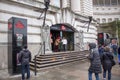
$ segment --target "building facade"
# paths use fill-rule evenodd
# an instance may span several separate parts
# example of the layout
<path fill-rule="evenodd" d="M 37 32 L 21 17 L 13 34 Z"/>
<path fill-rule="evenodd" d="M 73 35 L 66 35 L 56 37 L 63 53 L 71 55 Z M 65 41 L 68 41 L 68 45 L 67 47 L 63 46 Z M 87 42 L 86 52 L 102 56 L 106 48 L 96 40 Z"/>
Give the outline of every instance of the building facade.
<path fill-rule="evenodd" d="M 93 11 L 94 19 L 98 21 L 98 23 L 108 23 L 116 20 L 120 20 L 120 0 L 93 0 Z"/>
<path fill-rule="evenodd" d="M 51 34 L 55 37 L 51 39 L 57 38 L 58 36 L 62 38 L 63 37 L 65 36 L 68 40 L 68 43 L 71 44 L 67 47 L 69 48 L 68 51 L 72 50 L 73 51 L 83 50 L 87 50 L 87 43 L 90 42 L 96 42 L 97 36 L 97 27 L 96 29 L 97 24 L 96 23 L 93 19 L 89 27 L 89 29 L 87 32 L 89 20 L 89 16 L 93 16 L 92 0 L 51 0 L 49 8 L 47 12 L 45 24 L 45 26 L 43 26 L 43 20 L 44 14 L 43 9 L 45 8 L 44 4 L 44 0 L 0 0 L 0 43 L 0 54 L 1 52 L 0 61 L 0 69 L 7 69 L 8 67 L 8 25 L 8 21 L 11 17 L 15 17 L 20 18 L 27 19 L 27 43 L 28 47 L 32 53 L 32 60 L 37 53 L 38 55 L 39 50 L 42 51 L 43 51 L 43 42 L 45 42 L 45 54 L 51 53 L 52 55 L 54 51 L 53 51 L 50 39 L 51 38 L 50 35 Z"/>

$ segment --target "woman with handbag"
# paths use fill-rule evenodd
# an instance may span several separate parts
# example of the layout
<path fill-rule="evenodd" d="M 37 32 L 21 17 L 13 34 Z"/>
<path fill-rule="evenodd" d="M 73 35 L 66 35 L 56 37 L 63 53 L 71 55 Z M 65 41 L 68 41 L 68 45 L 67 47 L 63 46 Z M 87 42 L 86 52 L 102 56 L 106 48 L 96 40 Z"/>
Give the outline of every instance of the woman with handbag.
<path fill-rule="evenodd" d="M 111 80 L 111 72 L 113 64 L 112 62 L 113 58 L 113 55 L 110 51 L 110 49 L 107 45 L 104 49 L 104 52 L 101 58 L 101 61 L 103 69 L 103 80 L 106 80 L 106 73 L 108 70 L 108 80 Z"/>

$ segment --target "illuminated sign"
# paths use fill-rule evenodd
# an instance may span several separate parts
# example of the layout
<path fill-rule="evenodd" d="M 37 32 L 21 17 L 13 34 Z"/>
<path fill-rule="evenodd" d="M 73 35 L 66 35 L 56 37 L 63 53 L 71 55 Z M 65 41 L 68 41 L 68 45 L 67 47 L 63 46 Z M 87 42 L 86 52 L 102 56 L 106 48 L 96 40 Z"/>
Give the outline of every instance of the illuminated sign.
<path fill-rule="evenodd" d="M 16 28 L 23 29 L 24 27 L 24 26 L 21 21 L 19 21 L 15 24 Z"/>

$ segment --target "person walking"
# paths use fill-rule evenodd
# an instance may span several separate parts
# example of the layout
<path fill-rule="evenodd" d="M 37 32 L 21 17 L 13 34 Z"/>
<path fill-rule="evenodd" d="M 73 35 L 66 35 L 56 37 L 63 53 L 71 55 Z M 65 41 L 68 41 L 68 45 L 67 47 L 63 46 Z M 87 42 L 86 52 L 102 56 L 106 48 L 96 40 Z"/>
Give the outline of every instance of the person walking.
<path fill-rule="evenodd" d="M 98 48 L 96 48 L 96 44 L 94 43 L 89 43 L 88 47 L 89 46 L 90 53 L 88 57 L 88 58 L 90 61 L 90 66 L 88 70 L 88 74 L 89 80 L 92 80 L 92 75 L 94 72 L 96 79 L 96 80 L 100 80 L 99 77 L 99 73 L 101 73 L 102 72 L 101 67 L 101 62 L 98 50 Z"/>
<path fill-rule="evenodd" d="M 114 58 L 112 52 L 110 52 L 110 49 L 107 45 L 104 49 L 104 52 L 101 58 L 101 61 L 103 69 L 103 80 L 106 80 L 106 73 L 108 70 L 108 80 L 111 80 L 111 76 L 112 64 L 112 59 Z"/>
<path fill-rule="evenodd" d="M 25 73 L 27 73 L 27 78 L 26 79 L 30 80 L 28 79 L 30 79 L 30 72 L 29 63 L 31 60 L 31 52 L 27 49 L 27 45 L 25 45 L 23 49 L 20 51 L 19 56 L 19 60 L 21 64 L 21 68 L 22 80 L 26 80 L 25 79 Z"/>
<path fill-rule="evenodd" d="M 104 45 L 102 45 L 100 44 L 98 48 L 99 54 L 101 59 L 101 57 L 104 51 Z"/>
<path fill-rule="evenodd" d="M 118 61 L 120 67 L 120 46 L 118 49 Z"/>
<path fill-rule="evenodd" d="M 63 50 L 66 51 L 67 49 L 67 39 L 64 37 L 63 36 L 62 42 L 63 46 Z"/>

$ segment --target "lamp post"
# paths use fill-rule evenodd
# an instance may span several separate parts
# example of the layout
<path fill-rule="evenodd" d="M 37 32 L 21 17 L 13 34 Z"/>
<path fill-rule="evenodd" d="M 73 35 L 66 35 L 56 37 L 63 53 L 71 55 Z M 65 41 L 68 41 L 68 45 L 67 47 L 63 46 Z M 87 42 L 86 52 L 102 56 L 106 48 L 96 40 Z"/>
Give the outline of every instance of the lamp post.
<path fill-rule="evenodd" d="M 43 26 L 42 27 L 44 28 L 45 27 L 46 13 L 49 7 L 50 0 L 44 0 L 44 2 L 45 4 L 44 5 L 45 5 L 45 14 L 44 13 Z M 45 40 L 43 40 L 43 45 L 44 45 L 44 54 L 45 54 Z M 43 34 L 43 32 L 42 33 Z M 43 37 L 45 37 L 43 36 Z M 44 38 L 43 38 L 44 39 Z"/>
<path fill-rule="evenodd" d="M 92 16 L 89 16 L 89 20 L 88 25 L 87 33 L 89 31 L 89 27 L 92 20 Z"/>

